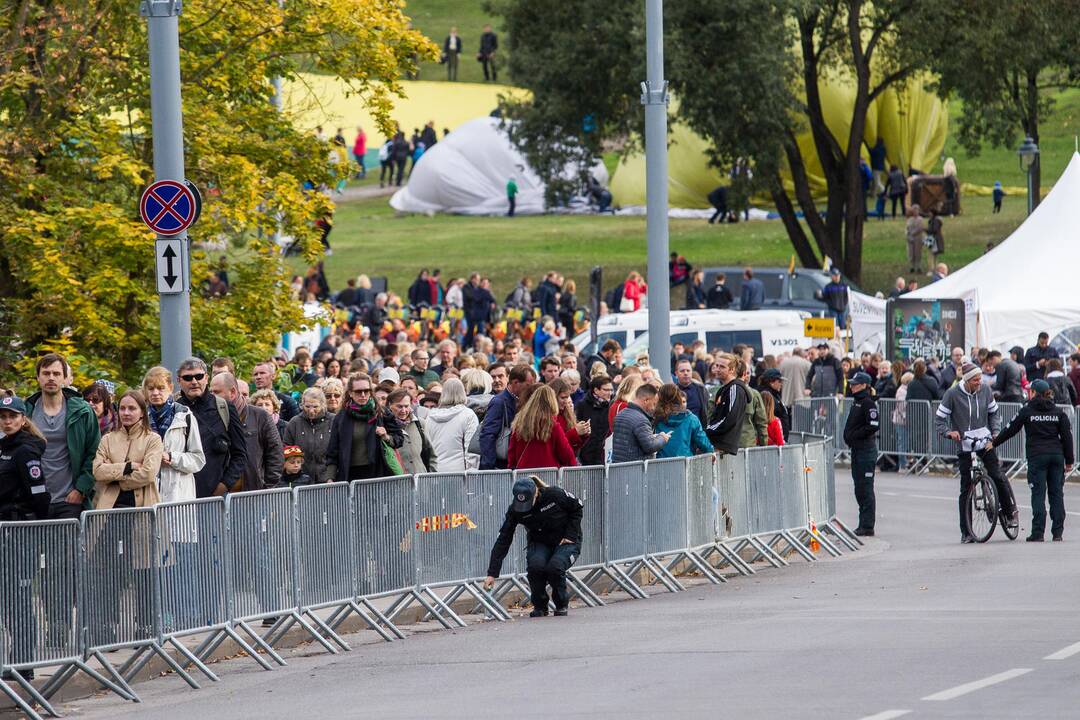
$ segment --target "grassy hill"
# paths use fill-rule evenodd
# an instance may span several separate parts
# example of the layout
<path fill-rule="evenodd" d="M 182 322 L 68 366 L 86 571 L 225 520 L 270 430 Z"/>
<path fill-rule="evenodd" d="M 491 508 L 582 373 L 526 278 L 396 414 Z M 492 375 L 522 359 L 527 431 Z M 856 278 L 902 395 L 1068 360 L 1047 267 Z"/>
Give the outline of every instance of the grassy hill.
<path fill-rule="evenodd" d="M 464 52 L 459 61 L 458 81 L 463 82 L 483 82 L 482 66 L 475 60 L 483 25 L 490 22 L 498 33 L 496 20 L 484 11 L 482 0 L 406 0 L 405 13 L 412 19 L 413 25 L 441 47 L 452 26 L 456 26 L 463 41 Z M 436 63 L 422 63 L 419 79 L 428 80 L 446 80 L 447 68 Z M 499 50 L 502 57 L 499 64 L 500 72 L 505 68 L 505 50 Z M 502 75 L 504 82 L 510 78 Z M 500 33 L 500 41 L 504 40 Z"/>

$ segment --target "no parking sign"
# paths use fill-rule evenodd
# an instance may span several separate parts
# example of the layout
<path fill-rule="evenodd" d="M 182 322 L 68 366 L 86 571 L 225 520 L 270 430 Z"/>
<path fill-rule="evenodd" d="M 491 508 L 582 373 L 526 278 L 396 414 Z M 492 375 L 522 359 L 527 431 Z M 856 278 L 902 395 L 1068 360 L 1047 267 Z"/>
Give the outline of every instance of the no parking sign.
<path fill-rule="evenodd" d="M 200 204 L 192 185 L 172 180 L 162 180 L 152 184 L 143 192 L 140 202 L 140 212 L 143 222 L 152 230 L 161 236 L 171 236 L 181 233 L 193 224 L 197 218 Z"/>

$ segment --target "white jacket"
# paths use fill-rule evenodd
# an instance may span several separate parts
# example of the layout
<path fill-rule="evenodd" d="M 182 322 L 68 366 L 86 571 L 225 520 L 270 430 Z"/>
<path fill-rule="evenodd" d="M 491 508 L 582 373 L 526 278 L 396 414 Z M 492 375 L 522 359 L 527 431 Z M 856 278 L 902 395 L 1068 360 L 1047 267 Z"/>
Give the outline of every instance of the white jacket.
<path fill-rule="evenodd" d="M 430 410 L 424 424 L 429 439 L 436 454 L 439 472 L 465 472 L 470 457 L 466 453 L 473 434 L 478 431 L 479 421 L 474 411 L 465 405 L 457 405 L 448 407 L 438 407 Z M 477 463 L 474 455 L 471 467 L 475 467 Z"/>
<path fill-rule="evenodd" d="M 202 469 L 205 464 L 205 457 L 200 437 L 197 417 L 187 408 L 177 403 L 173 419 L 163 438 L 164 452 L 170 455 L 170 465 L 162 462 L 159 474 L 159 490 L 161 503 L 192 500 L 196 499 L 195 473 Z"/>

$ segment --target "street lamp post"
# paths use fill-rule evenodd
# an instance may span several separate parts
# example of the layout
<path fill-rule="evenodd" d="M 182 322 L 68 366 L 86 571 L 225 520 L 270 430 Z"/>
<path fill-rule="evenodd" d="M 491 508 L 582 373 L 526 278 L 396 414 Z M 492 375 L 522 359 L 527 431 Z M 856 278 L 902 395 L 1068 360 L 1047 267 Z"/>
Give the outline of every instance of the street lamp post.
<path fill-rule="evenodd" d="M 1037 203 L 1034 191 L 1034 174 L 1038 167 L 1040 152 L 1032 137 L 1026 136 L 1024 141 L 1018 150 L 1019 161 L 1021 169 L 1027 174 L 1027 208 L 1028 216 L 1032 213 Z"/>

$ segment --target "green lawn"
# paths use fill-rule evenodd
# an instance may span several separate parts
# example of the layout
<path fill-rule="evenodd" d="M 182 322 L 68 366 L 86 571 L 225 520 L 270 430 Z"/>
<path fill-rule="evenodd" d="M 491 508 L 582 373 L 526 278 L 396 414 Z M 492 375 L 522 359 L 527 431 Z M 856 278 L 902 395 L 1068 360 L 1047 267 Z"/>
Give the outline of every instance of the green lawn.
<path fill-rule="evenodd" d="M 403 294 L 421 267 L 442 269 L 444 278 L 478 271 L 491 276 L 497 298 L 501 301 L 521 275 L 542 276 L 547 270 L 559 270 L 583 287 L 590 268 L 598 264 L 604 266 L 606 288 L 633 270 L 645 271 L 645 217 L 579 216 L 537 216 L 531 217 L 397 216 L 384 198 L 342 204 L 337 212 L 332 240 L 334 254 L 325 261 L 332 289 L 340 288 L 347 277 L 362 273 L 388 276 L 391 289 Z M 787 265 L 793 250 L 778 220 L 711 226 L 703 220 L 670 220 L 670 246 L 696 266 L 725 265 Z M 999 242 L 1021 223 L 1024 210 L 1021 202 L 1008 202 L 1000 215 L 991 215 L 989 198 L 971 198 L 965 205 L 965 215 L 945 220 L 946 254 L 941 258 L 952 266 L 963 265 L 982 254 L 988 241 Z M 897 275 L 906 273 L 904 226 L 899 219 L 868 222 L 864 252 L 864 290 L 888 289 Z"/>
<path fill-rule="evenodd" d="M 977 156 L 971 157 L 958 144 L 956 138 L 957 121 L 960 111 L 960 104 L 954 101 L 950 106 L 950 134 L 946 142 L 945 155 L 954 157 L 958 166 L 958 176 L 962 181 L 979 185 L 992 186 L 995 180 L 1000 180 L 1004 186 L 1026 187 L 1026 176 L 1020 169 L 1017 149 L 1023 138 L 1019 137 L 1013 148 L 994 148 L 986 145 Z M 1076 138 L 1080 133 L 1080 90 L 1068 90 L 1056 95 L 1052 116 L 1042 124 L 1040 150 L 1042 165 L 1042 190 L 1044 194 L 1061 174 L 1074 153 Z M 1024 203 L 1024 198 L 1017 198 L 1015 202 Z"/>
<path fill-rule="evenodd" d="M 498 33 L 497 20 L 483 11 L 481 0 L 407 0 L 404 13 L 411 18 L 414 26 L 425 34 L 441 48 L 451 26 L 456 26 L 463 41 L 464 51 L 459 61 L 458 80 L 464 82 L 483 82 L 482 66 L 476 59 L 483 25 L 490 22 Z M 420 78 L 424 80 L 446 80 L 447 68 L 437 63 L 421 63 Z M 508 73 L 504 74 L 506 62 L 504 37 L 499 33 L 501 61 L 499 65 L 500 77 L 509 81 Z"/>

